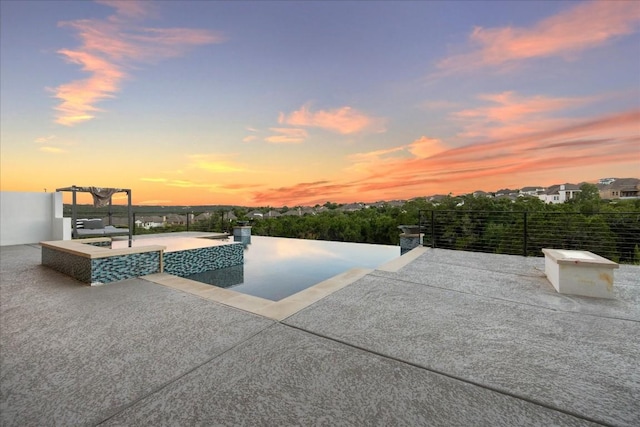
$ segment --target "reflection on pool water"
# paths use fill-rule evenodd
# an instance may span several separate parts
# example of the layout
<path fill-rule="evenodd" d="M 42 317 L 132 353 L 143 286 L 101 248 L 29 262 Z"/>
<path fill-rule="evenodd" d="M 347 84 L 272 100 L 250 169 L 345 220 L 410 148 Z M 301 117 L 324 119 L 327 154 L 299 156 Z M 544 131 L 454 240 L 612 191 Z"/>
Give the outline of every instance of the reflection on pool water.
<path fill-rule="evenodd" d="M 374 268 L 400 256 L 400 246 L 393 246 L 324 241 L 255 236 L 251 236 L 251 242 L 245 246 L 244 265 L 200 273 L 188 276 L 185 278 L 231 289 L 238 292 L 276 301 L 289 296 L 352 268 Z"/>

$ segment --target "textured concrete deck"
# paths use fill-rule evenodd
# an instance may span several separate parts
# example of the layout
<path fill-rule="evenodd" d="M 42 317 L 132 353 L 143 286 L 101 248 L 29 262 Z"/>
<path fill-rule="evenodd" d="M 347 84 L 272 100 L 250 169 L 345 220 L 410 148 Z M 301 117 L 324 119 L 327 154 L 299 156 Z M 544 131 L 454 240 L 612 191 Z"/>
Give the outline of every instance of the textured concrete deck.
<path fill-rule="evenodd" d="M 409 253 L 409 265 L 375 270 L 280 321 L 138 278 L 92 288 L 40 265 L 40 247 L 24 245 L 0 248 L 0 340 L 1 344 L 0 425 L 484 425 L 605 425 L 640 426 L 640 267 L 623 266 L 615 272 L 615 300 L 558 295 L 544 276 L 544 259 L 436 250 Z"/>

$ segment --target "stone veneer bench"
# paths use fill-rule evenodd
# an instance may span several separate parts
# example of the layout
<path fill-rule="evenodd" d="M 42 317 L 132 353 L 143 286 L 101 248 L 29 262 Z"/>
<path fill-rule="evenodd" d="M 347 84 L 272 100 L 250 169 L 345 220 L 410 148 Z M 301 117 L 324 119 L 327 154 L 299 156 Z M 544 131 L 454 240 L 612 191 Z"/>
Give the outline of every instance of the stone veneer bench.
<path fill-rule="evenodd" d="M 96 285 L 163 272 L 163 253 L 166 247 L 161 245 L 153 245 L 111 249 L 111 238 L 104 237 L 78 240 L 48 241 L 40 243 L 42 250 L 42 264 L 87 284 Z"/>

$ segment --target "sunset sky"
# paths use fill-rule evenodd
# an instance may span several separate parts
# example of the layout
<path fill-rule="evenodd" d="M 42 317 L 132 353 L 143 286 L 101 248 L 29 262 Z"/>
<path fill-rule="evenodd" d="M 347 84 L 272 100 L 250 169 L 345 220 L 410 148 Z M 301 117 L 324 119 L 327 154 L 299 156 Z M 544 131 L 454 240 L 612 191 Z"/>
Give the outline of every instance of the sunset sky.
<path fill-rule="evenodd" d="M 496 1 L 348 2 L 98 1 L 1 1 L 0 188 L 4 191 L 50 191 L 72 185 L 132 188 L 134 204 L 288 206 L 407 199 L 419 196 L 593 181 L 605 177 L 640 177 L 640 1 Z"/>

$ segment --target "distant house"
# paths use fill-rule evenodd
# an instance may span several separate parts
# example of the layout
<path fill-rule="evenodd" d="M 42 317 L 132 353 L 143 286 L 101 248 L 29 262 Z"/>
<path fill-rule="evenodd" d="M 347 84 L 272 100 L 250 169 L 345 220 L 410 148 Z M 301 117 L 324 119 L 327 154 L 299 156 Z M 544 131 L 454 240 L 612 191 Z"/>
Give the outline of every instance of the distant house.
<path fill-rule="evenodd" d="M 264 214 L 261 212 L 257 210 L 255 210 L 248 213 L 247 216 L 250 219 L 262 219 L 264 218 Z"/>
<path fill-rule="evenodd" d="M 567 184 L 554 185 L 550 187 L 542 194 L 537 195 L 539 198 L 546 203 L 550 203 L 555 204 L 564 203 L 569 200 L 574 198 L 580 191 L 579 185 L 571 184 L 567 183 Z"/>
<path fill-rule="evenodd" d="M 527 186 L 529 187 L 524 187 L 519 190 L 519 195 L 522 196 L 538 196 L 546 191 L 546 187 L 534 186 Z"/>
<path fill-rule="evenodd" d="M 598 184 L 607 185 L 612 183 L 617 179 L 615 178 L 601 178 L 598 183 Z"/>
<path fill-rule="evenodd" d="M 164 226 L 165 218 L 161 216 L 136 216 L 136 220 L 135 222 L 136 226 L 146 229 L 156 228 Z"/>
<path fill-rule="evenodd" d="M 507 199 L 513 201 L 515 201 L 519 196 L 520 195 L 513 193 L 509 193 L 511 194 L 503 194 L 497 195 L 496 194 L 495 199 Z"/>
<path fill-rule="evenodd" d="M 208 212 L 204 212 L 194 217 L 194 220 L 197 221 L 206 221 L 211 219 L 212 215 L 212 213 Z"/>
<path fill-rule="evenodd" d="M 187 221 L 187 215 L 170 214 L 166 216 L 165 223 L 168 225 L 185 225 Z"/>
<path fill-rule="evenodd" d="M 378 201 L 367 206 L 377 208 L 388 207 L 403 207 L 406 202 L 402 200 L 394 200 L 390 201 Z"/>
<path fill-rule="evenodd" d="M 625 199 L 640 198 L 640 179 L 634 178 L 626 178 L 616 179 L 610 178 L 612 179 L 601 180 L 597 185 L 601 199 L 613 200 L 618 199 Z M 609 182 L 604 184 L 603 185 L 602 181 Z"/>
<path fill-rule="evenodd" d="M 508 189 L 502 189 L 495 192 L 495 197 L 498 198 L 502 196 L 511 196 L 516 195 L 516 197 L 519 193 L 519 190 L 513 190 L 506 188 Z"/>
<path fill-rule="evenodd" d="M 283 215 L 279 212 L 275 210 L 270 210 L 262 217 L 267 218 L 273 218 L 282 216 Z"/>
<path fill-rule="evenodd" d="M 232 212 L 234 211 L 229 211 L 227 212 L 223 212 L 223 219 L 230 221 L 236 220 L 238 219 L 236 215 Z"/>
<path fill-rule="evenodd" d="M 367 207 L 367 206 L 362 203 L 353 203 L 349 204 L 346 204 L 338 208 L 339 211 L 348 212 L 352 212 L 361 210 Z"/>
<path fill-rule="evenodd" d="M 472 193 L 473 196 L 477 198 L 480 197 L 492 197 L 492 195 L 491 194 L 484 191 L 478 190 Z"/>
<path fill-rule="evenodd" d="M 436 194 L 438 195 L 433 195 L 426 198 L 427 200 L 428 201 L 437 206 L 441 200 L 442 200 L 448 197 L 447 195 L 442 195 Z"/>

